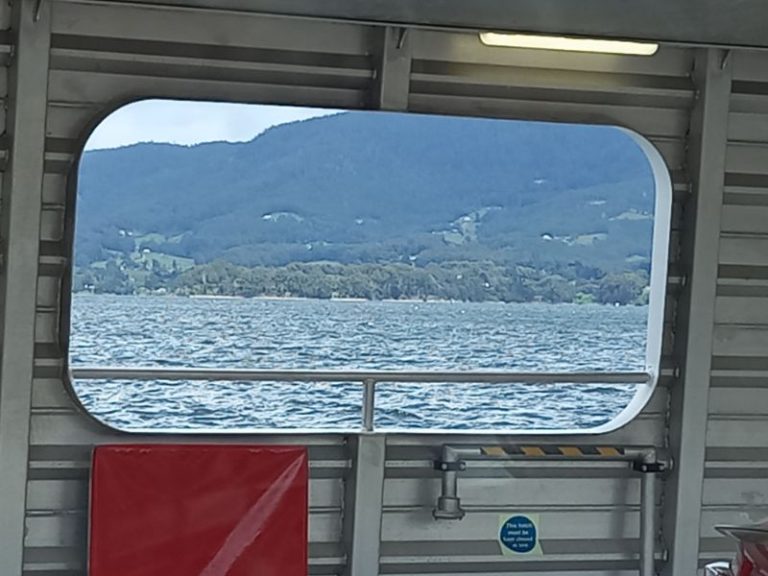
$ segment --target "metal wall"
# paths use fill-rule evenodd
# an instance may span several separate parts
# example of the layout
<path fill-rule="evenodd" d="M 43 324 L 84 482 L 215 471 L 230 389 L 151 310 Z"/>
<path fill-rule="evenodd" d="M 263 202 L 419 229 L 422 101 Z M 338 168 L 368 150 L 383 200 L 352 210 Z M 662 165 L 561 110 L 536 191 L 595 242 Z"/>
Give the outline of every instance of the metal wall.
<path fill-rule="evenodd" d="M 49 73 L 14 86 L 8 107 L 45 117 L 45 132 L 1 141 L 15 154 L 35 153 L 35 138 L 46 147 L 40 198 L 22 184 L 3 186 L 3 359 L 0 389 L 0 513 L 0 574 L 16 576 L 22 561 L 13 544 L 23 538 L 23 575 L 76 576 L 85 574 L 89 458 L 92 445 L 106 442 L 191 440 L 182 438 L 139 438 L 110 431 L 80 412 L 65 383 L 68 330 L 68 285 L 74 217 L 75 161 L 89 129 L 115 106 L 140 97 L 164 97 L 355 108 L 376 107 L 424 112 L 619 124 L 645 135 L 659 148 L 669 166 L 675 190 L 662 382 L 646 410 L 628 426 L 598 440 L 602 443 L 669 446 L 674 453 L 681 446 L 667 428 L 683 417 L 669 392 L 689 385 L 685 371 L 679 379 L 680 351 L 676 304 L 687 291 L 691 260 L 681 259 L 680 246 L 693 236 L 690 228 L 681 231 L 686 213 L 697 212 L 697 185 L 688 168 L 701 135 L 690 127 L 700 105 L 691 73 L 704 51 L 666 47 L 652 58 L 518 51 L 483 47 L 474 34 L 422 30 L 398 31 L 366 25 L 279 18 L 213 10 L 150 7 L 106 2 L 49 1 L 41 3 L 18 1 L 15 25 L 20 28 L 18 54 Z M 381 553 L 380 574 L 536 573 L 629 574 L 638 569 L 639 479 L 622 464 L 472 463 L 460 481 L 460 494 L 469 514 L 460 522 L 436 522 L 430 517 L 440 483 L 431 463 L 448 437 L 400 436 L 360 441 L 342 436 L 227 438 L 236 441 L 308 443 L 311 460 L 310 573 L 315 574 L 376 574 L 376 554 Z M 767 504 L 763 477 L 768 467 L 766 362 L 760 358 L 768 339 L 768 218 L 768 66 L 763 55 L 732 54 L 734 80 L 729 127 L 728 172 L 721 242 L 711 395 L 706 448 L 707 466 L 701 522 L 703 555 L 717 556 L 729 547 L 710 530 L 712 521 L 733 518 L 745 504 Z M 514 511 L 540 514 L 544 555 L 510 565 L 495 542 L 499 514 Z M 29 214 L 8 213 L 8 207 L 37 206 L 39 251 L 31 256 L 8 238 Z M 25 340 L 15 338 L 18 324 L 34 325 L 33 372 L 12 372 L 11 339 L 22 352 Z M 667 515 L 657 547 L 658 568 L 689 510 L 702 512 L 687 501 L 671 520 Z M 675 549 L 680 567 L 695 565 L 697 550 Z M 37 111 L 25 95 L 47 92 L 47 106 Z M 34 295 L 34 313 L 18 306 L 26 290 Z M 677 488 L 665 491 L 658 504 L 674 499 Z M 26 496 L 12 489 L 26 481 Z M 23 272 L 9 277 L 10 263 Z M 695 474 L 696 461 L 682 469 Z"/>

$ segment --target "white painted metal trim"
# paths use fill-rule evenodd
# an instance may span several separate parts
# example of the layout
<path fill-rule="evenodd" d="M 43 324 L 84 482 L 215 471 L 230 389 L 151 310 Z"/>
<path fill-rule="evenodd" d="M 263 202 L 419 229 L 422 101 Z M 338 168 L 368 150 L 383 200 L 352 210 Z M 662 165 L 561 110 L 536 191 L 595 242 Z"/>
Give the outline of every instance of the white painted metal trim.
<path fill-rule="evenodd" d="M 626 425 L 640 413 L 650 400 L 659 378 L 664 330 L 664 324 L 667 290 L 667 281 L 672 209 L 672 183 L 666 163 L 659 152 L 648 140 L 634 132 L 626 130 L 627 134 L 632 137 L 645 154 L 653 173 L 655 189 L 655 200 L 650 289 L 646 345 L 646 370 L 652 379 L 650 385 L 638 388 L 631 402 L 615 419 L 593 431 L 597 433 L 607 433 Z"/>
<path fill-rule="evenodd" d="M 668 485 L 670 509 L 666 536 L 670 543 L 671 558 L 665 573 L 677 576 L 695 574 L 698 569 L 703 482 L 708 420 L 708 409 L 715 313 L 722 207 L 726 161 L 728 117 L 731 90 L 732 68 L 725 51 L 710 49 L 697 54 L 695 73 L 699 96 L 692 120 L 689 164 L 693 186 L 692 211 L 688 224 L 690 241 L 687 304 L 681 311 L 681 326 L 683 339 L 679 350 L 682 360 L 682 377 L 673 389 L 670 419 L 670 446 L 677 465 Z"/>
<path fill-rule="evenodd" d="M 0 302 L 2 306 L 0 364 L 0 571 L 3 576 L 18 576 L 22 574 L 25 528 L 25 516 L 35 340 L 35 330 L 44 158 L 50 36 L 50 4 L 44 3 L 38 5 L 32 0 L 18 0 L 14 6 L 13 25 L 16 40 L 14 57 L 10 70 L 11 82 L 8 99 L 8 132 L 10 136 L 10 158 L 3 182 L 2 230 L 3 236 L 3 267 L 0 282 Z"/>
<path fill-rule="evenodd" d="M 383 497 L 386 455 L 386 437 L 382 435 L 362 434 L 353 438 L 351 442 L 354 450 L 352 474 L 345 484 L 345 503 L 343 523 L 344 539 L 348 555 L 345 576 L 366 576 L 379 574 Z"/>

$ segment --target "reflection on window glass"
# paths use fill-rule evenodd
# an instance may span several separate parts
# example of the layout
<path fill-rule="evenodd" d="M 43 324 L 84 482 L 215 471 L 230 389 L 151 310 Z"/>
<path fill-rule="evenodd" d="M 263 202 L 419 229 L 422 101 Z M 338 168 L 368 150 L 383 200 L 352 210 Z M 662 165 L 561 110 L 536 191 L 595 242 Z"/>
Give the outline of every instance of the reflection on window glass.
<path fill-rule="evenodd" d="M 79 176 L 70 365 L 328 370 L 645 371 L 655 197 L 654 175 L 646 155 L 631 135 L 617 128 L 367 112 L 346 112 L 205 103 L 145 102 L 120 109 L 97 129 L 82 160 Z M 360 428 L 361 386 L 340 376 L 338 383 L 115 381 L 76 380 L 74 386 L 82 402 L 95 416 L 118 428 Z M 632 400 L 635 385 L 383 384 L 378 387 L 376 425 L 384 428 L 507 429 L 589 428 L 611 421 Z"/>

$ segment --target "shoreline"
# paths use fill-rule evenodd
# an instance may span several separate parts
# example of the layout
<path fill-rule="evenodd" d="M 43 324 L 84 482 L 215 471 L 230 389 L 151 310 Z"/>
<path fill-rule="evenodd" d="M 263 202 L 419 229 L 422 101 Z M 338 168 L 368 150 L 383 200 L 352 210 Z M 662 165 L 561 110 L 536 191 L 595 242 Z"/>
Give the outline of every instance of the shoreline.
<path fill-rule="evenodd" d="M 647 307 L 648 304 L 615 304 L 595 302 L 553 302 L 539 301 L 507 302 L 496 300 L 466 301 L 428 298 L 430 299 L 379 299 L 353 298 L 317 298 L 294 296 L 248 296 L 226 295 L 182 295 L 169 293 L 161 294 L 152 293 L 136 294 L 98 293 L 86 291 L 72 292 L 73 295 L 121 297 L 154 298 L 174 298 L 196 300 L 216 300 L 225 301 L 230 300 L 243 301 L 256 300 L 254 301 L 311 302 L 365 303 L 430 304 L 434 303 L 451 304 L 487 304 L 520 305 L 539 304 L 553 306 L 568 305 L 583 306 L 618 307 L 622 308 L 637 307 Z"/>

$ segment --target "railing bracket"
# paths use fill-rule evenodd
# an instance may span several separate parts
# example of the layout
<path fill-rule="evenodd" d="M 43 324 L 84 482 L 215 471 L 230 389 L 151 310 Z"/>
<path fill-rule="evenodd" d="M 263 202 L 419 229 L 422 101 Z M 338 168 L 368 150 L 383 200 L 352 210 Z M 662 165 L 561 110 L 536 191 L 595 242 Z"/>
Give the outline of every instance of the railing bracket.
<path fill-rule="evenodd" d="M 665 471 L 667 466 L 662 462 L 654 462 L 648 463 L 640 461 L 633 461 L 632 466 L 633 470 L 638 472 L 645 473 L 660 473 Z"/>
<path fill-rule="evenodd" d="M 467 466 L 465 461 L 461 460 L 453 462 L 448 462 L 440 460 L 436 460 L 434 463 L 434 469 L 438 471 L 465 471 Z"/>
<path fill-rule="evenodd" d="M 449 497 L 441 496 L 438 500 L 438 505 L 433 511 L 433 517 L 437 520 L 459 520 L 463 519 L 466 513 L 460 504 L 460 499 L 457 497 Z"/>

